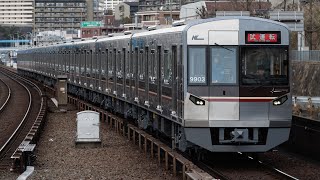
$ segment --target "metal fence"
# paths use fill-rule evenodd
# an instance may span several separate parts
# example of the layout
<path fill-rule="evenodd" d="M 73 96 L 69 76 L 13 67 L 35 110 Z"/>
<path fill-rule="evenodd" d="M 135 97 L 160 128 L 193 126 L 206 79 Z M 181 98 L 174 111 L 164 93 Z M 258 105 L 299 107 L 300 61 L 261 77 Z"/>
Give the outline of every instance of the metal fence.
<path fill-rule="evenodd" d="M 292 50 L 290 56 L 292 60 L 297 61 L 320 61 L 320 50 L 303 51 L 293 50 Z"/>

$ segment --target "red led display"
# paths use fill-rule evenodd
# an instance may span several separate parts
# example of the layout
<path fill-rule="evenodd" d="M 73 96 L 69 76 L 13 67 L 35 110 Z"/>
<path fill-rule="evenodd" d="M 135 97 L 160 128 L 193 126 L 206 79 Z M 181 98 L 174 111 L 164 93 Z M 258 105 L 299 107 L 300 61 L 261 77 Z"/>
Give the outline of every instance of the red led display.
<path fill-rule="evenodd" d="M 278 32 L 246 32 L 246 43 L 251 44 L 249 43 L 270 44 L 280 44 L 281 42 L 280 33 Z"/>

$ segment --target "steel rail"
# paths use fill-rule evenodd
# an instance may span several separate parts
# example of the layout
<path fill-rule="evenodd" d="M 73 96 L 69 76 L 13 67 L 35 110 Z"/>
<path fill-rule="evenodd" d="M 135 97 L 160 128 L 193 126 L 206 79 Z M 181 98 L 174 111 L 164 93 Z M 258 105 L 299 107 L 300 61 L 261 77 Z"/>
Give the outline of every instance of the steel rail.
<path fill-rule="evenodd" d="M 271 170 L 279 174 L 288 179 L 297 180 L 299 180 L 299 178 L 297 178 L 291 175 L 280 170 L 279 169 L 272 166 L 264 162 L 254 158 L 251 156 L 247 156 L 247 158 L 252 159 L 250 160 L 256 161 L 256 162 L 270 170 Z M 244 155 L 246 155 L 240 152 L 238 152 L 239 154 Z"/>
<path fill-rule="evenodd" d="M 6 100 L 2 106 L 0 107 L 0 111 L 1 113 L 8 102 L 11 97 L 11 89 L 1 78 L 0 81 L 4 82 L 2 83 L 6 85 L 4 86 L 7 86 L 8 92 L 8 96 Z"/>

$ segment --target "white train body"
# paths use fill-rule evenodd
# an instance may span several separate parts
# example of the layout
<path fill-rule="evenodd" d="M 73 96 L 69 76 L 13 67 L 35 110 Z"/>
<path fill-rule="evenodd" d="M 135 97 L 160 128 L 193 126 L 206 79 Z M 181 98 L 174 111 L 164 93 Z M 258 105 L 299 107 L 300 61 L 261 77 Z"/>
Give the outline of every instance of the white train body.
<path fill-rule="evenodd" d="M 289 48 L 289 29 L 281 23 L 263 19 L 247 17 L 229 18 L 231 17 L 201 20 L 182 26 L 96 40 L 70 43 L 32 49 L 18 52 L 18 72 L 36 78 L 50 86 L 54 86 L 57 75 L 68 75 L 68 92 L 90 102 L 98 104 L 106 109 L 117 112 L 136 121 L 139 127 L 153 131 L 159 132 L 172 139 L 172 147 L 184 151 L 190 149 L 204 149 L 214 152 L 265 152 L 288 140 L 291 124 L 290 62 L 288 54 Z"/>

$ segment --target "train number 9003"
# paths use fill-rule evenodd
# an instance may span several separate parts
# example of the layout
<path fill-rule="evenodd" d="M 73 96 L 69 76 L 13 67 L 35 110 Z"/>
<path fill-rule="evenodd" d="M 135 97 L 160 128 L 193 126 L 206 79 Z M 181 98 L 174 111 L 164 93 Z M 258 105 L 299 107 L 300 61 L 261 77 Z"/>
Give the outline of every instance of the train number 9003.
<path fill-rule="evenodd" d="M 189 80 L 191 83 L 205 83 L 206 80 L 205 77 L 190 77 Z"/>

